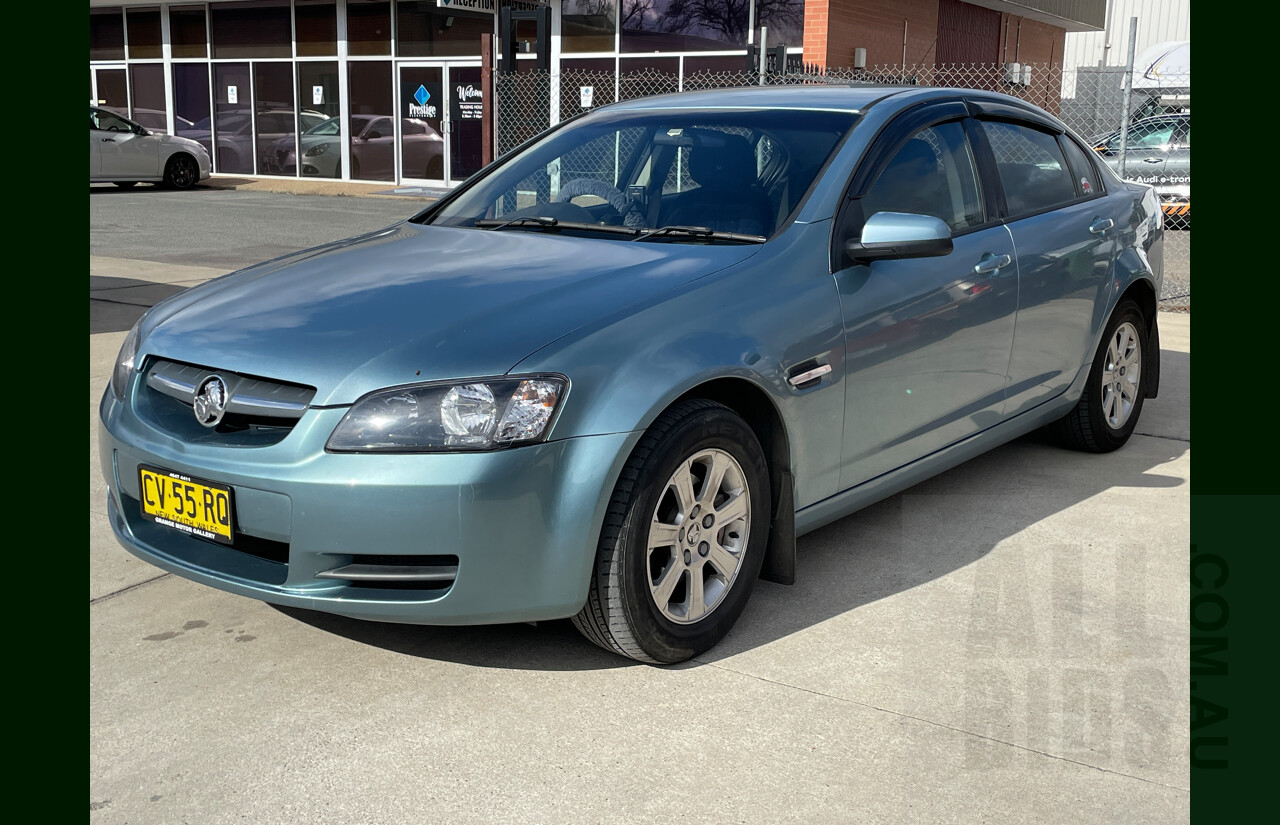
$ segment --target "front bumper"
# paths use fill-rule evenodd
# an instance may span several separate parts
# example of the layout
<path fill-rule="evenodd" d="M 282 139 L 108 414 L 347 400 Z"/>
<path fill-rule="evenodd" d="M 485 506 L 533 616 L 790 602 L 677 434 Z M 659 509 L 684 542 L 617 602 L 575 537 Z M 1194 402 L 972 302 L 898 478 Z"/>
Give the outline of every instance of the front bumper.
<path fill-rule="evenodd" d="M 366 619 L 420 624 L 475 624 L 556 619 L 574 615 L 584 603 L 605 509 L 616 479 L 640 433 L 625 433 L 575 438 L 490 453 L 403 455 L 331 454 L 321 447 L 346 410 L 309 410 L 290 435 L 271 447 L 243 448 L 182 443 L 142 422 L 107 391 L 100 406 L 98 458 L 109 488 L 108 514 L 117 539 L 131 553 L 165 570 L 217 588 L 264 601 Z M 144 520 L 139 505 L 138 464 L 152 465 L 232 487 L 238 543 L 230 548 Z M 450 558 L 457 568 L 453 581 L 420 587 L 412 583 L 353 581 L 321 577 L 370 559 L 386 565 L 400 556 Z"/>

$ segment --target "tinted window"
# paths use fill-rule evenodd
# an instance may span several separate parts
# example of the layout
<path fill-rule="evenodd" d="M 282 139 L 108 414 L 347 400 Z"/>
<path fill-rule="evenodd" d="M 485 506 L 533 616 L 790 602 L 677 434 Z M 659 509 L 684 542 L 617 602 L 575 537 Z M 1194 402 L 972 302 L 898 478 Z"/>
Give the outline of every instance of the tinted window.
<path fill-rule="evenodd" d="M 194 7 L 169 7 L 170 33 L 173 57 L 198 57 L 202 58 L 207 56 L 207 43 L 206 12 L 204 6 Z"/>
<path fill-rule="evenodd" d="M 988 136 L 1004 189 L 1010 215 L 1019 215 L 1046 209 L 1077 199 L 1076 187 L 1055 136 L 1023 125 L 999 122 L 985 122 L 983 126 Z"/>
<path fill-rule="evenodd" d="M 105 131 L 128 132 L 133 132 L 133 127 L 129 122 L 106 111 L 91 109 L 91 129 L 94 128 Z"/>
<path fill-rule="evenodd" d="M 90 60 L 125 59 L 124 41 L 124 24 L 121 7 L 90 8 Z"/>
<path fill-rule="evenodd" d="M 1072 140 L 1064 136 L 1061 141 L 1075 181 L 1078 196 L 1087 197 L 1103 194 L 1105 190 L 1097 174 L 1096 169 L 1088 157 L 1091 153 L 1087 153 Z"/>
<path fill-rule="evenodd" d="M 867 216 L 884 211 L 931 215 L 942 219 L 954 230 L 979 224 L 984 220 L 972 153 L 962 126 L 958 121 L 924 129 L 912 136 L 897 152 L 863 199 L 863 215 Z"/>
<path fill-rule="evenodd" d="M 161 34 L 161 16 L 159 8 L 132 8 L 127 10 L 127 22 L 128 56 L 133 59 L 162 57 Z"/>
<path fill-rule="evenodd" d="M 220 58 L 292 57 L 292 27 L 290 7 L 287 0 L 255 0 L 255 2 L 217 3 L 211 5 L 213 57 Z"/>

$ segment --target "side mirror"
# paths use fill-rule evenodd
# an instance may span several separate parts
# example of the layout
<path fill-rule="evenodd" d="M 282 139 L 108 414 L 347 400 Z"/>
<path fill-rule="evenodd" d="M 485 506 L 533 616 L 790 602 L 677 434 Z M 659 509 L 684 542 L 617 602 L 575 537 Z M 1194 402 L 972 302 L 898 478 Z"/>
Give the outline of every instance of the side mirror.
<path fill-rule="evenodd" d="M 845 246 L 846 255 L 854 262 L 864 262 L 880 259 L 899 259 L 944 256 L 952 252 L 953 244 L 950 229 L 946 223 L 937 217 L 910 213 L 878 212 L 866 220 L 859 240 L 849 240 Z"/>
<path fill-rule="evenodd" d="M 380 138 L 383 136 L 382 133 L 376 130 L 371 130 L 364 135 L 364 140 L 371 140 Z"/>

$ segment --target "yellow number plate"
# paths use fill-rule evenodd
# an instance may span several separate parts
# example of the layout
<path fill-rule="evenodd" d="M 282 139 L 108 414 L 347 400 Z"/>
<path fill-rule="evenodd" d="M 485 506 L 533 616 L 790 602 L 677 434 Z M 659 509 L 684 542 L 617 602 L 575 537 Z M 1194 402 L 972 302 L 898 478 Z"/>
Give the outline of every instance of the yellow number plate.
<path fill-rule="evenodd" d="M 190 477 L 176 472 L 140 465 L 140 497 L 143 516 L 155 522 L 197 536 L 227 544 L 232 544 L 232 496 L 230 487 Z"/>

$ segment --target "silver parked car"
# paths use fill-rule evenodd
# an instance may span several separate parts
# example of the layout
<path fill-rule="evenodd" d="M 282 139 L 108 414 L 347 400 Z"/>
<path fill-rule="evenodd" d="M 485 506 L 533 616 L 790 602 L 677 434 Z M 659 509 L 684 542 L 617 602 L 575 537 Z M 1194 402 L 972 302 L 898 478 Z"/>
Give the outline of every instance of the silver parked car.
<path fill-rule="evenodd" d="M 302 153 L 301 173 L 303 177 L 342 178 L 341 152 L 342 120 L 335 116 L 316 124 L 303 133 L 295 148 L 294 136 L 290 135 L 275 142 L 268 158 L 264 160 L 265 168 L 273 174 L 297 174 L 297 152 Z M 391 179 L 395 174 L 395 158 L 396 146 L 393 119 L 384 115 L 352 115 L 350 119 L 355 133 L 350 149 L 352 178 Z M 410 178 L 443 179 L 443 137 L 427 121 L 414 118 L 401 118 L 402 168 L 401 177 Z"/>
<path fill-rule="evenodd" d="M 1053 115 L 1009 96 L 945 88 L 805 86 L 706 91 L 616 103 L 559 125 L 494 163 L 418 215 L 378 231 L 273 260 L 220 278 L 156 304 L 127 334 L 100 406 L 100 459 L 114 534 L 129 551 L 161 568 L 234 594 L 362 619 L 434 625 L 569 619 L 600 647 L 647 662 L 678 662 L 708 649 L 732 629 L 760 576 L 789 584 L 797 573 L 796 538 L 1030 431 L 1045 427 L 1066 446 L 1100 453 L 1124 446 L 1160 381 L 1156 300 L 1162 284 L 1163 219 L 1151 186 L 1121 181 Z"/>
<path fill-rule="evenodd" d="M 210 158 L 206 149 L 198 142 L 181 137 L 154 132 L 114 112 L 91 106 L 91 124 L 90 141 L 91 169 L 90 182 L 112 182 L 121 187 L 130 187 L 139 182 L 159 182 L 176 189 L 187 189 L 210 176 Z"/>
<path fill-rule="evenodd" d="M 1124 179 L 1152 185 L 1160 198 L 1167 225 L 1179 228 L 1190 228 L 1189 198 L 1190 186 L 1190 113 L 1182 111 L 1138 119 L 1129 126 L 1126 143 Z M 1094 149 L 1114 171 L 1119 171 L 1121 134 L 1118 130 L 1094 138 L 1091 142 Z"/>

